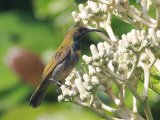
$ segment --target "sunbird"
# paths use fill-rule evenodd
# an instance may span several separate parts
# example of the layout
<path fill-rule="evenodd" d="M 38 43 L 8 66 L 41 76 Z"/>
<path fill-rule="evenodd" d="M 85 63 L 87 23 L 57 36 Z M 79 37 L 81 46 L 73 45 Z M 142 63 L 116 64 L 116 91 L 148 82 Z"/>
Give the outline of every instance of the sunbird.
<path fill-rule="evenodd" d="M 30 99 L 30 106 L 34 108 L 38 107 L 41 103 L 43 97 L 47 89 L 51 84 L 55 83 L 59 84 L 64 82 L 66 77 L 70 74 L 73 69 L 77 64 L 79 60 L 81 52 L 80 45 L 80 41 L 85 34 L 91 32 L 102 32 L 102 33 L 104 32 L 98 29 L 90 29 L 86 27 L 82 26 L 75 25 L 75 26 L 70 28 L 66 34 L 63 41 L 56 51 L 54 55 L 44 69 L 44 71 L 42 75 L 42 80 L 40 84 L 36 90 L 33 94 Z"/>

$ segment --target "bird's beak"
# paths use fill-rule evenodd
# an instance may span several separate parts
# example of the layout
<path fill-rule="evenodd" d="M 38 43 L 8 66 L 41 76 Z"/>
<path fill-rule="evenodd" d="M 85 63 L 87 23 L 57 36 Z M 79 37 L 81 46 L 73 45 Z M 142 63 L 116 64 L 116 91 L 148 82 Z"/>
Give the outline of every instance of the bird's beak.
<path fill-rule="evenodd" d="M 87 32 L 100 32 L 105 34 L 104 31 L 97 29 L 89 29 L 85 32 L 89 33 Z"/>

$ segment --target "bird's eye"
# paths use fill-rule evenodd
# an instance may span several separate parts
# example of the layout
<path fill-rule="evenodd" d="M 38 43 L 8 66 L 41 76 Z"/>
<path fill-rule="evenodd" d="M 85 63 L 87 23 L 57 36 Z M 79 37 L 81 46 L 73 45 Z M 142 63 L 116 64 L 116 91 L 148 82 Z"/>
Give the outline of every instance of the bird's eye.
<path fill-rule="evenodd" d="M 79 29 L 79 32 L 82 33 L 83 31 L 83 29 Z"/>

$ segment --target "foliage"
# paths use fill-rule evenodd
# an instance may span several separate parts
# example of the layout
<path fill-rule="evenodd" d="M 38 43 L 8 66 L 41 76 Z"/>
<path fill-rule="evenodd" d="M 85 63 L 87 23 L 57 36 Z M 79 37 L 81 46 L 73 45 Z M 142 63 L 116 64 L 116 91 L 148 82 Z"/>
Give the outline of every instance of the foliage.
<path fill-rule="evenodd" d="M 45 64 L 52 55 L 54 51 L 59 45 L 63 39 L 65 33 L 69 26 L 73 24 L 73 20 L 71 16 L 71 11 L 78 10 L 77 5 L 81 2 L 86 3 L 86 0 L 81 1 L 79 0 L 75 0 L 76 2 L 75 4 L 74 0 L 32 0 L 2 0 L 0 6 L 0 58 L 0 119 L 5 120 L 16 119 L 33 120 L 37 119 L 39 120 L 44 119 L 48 120 L 53 119 L 65 120 L 78 119 L 88 120 L 101 119 L 93 113 L 89 112 L 89 109 L 85 109 L 68 103 L 57 103 L 57 95 L 55 86 L 51 87 L 48 91 L 41 107 L 36 109 L 29 108 L 28 103 L 30 95 L 34 91 L 35 87 L 31 84 L 24 83 L 19 76 L 13 69 L 6 65 L 6 54 L 8 54 L 8 49 L 15 47 L 22 48 L 31 52 L 40 57 Z M 114 16 L 113 16 L 111 25 L 117 37 L 121 35 L 130 31 L 134 26 L 130 25 L 126 23 Z M 89 39 L 86 41 L 82 41 L 82 52 L 90 56 L 89 49 L 87 49 L 92 43 L 97 44 L 97 41 L 101 41 L 100 37 L 96 35 L 91 34 L 83 39 Z M 153 115 L 155 119 L 159 120 L 159 109 L 156 104 L 159 104 L 160 100 L 156 93 L 155 93 L 150 90 L 149 95 L 151 99 L 149 101 L 153 111 Z M 109 98 L 103 93 L 98 93 L 99 98 L 111 106 L 115 106 Z M 151 77 L 154 79 L 150 79 L 159 87 L 159 73 L 153 70 Z M 131 107 L 131 93 L 127 93 L 126 98 L 127 100 L 125 101 L 127 106 Z M 153 7 L 149 12 L 151 16 L 156 16 L 153 13 L 154 9 Z M 139 84 L 141 85 L 137 87 L 138 91 L 142 91 L 142 83 Z M 115 86 L 112 87 L 117 95 L 118 90 Z M 135 0 L 130 0 L 131 4 L 134 5 L 136 4 Z M 76 67 L 82 69 L 81 63 Z M 117 22 L 119 27 L 117 30 Z M 142 109 L 140 109 L 142 114 L 143 114 Z M 41 80 L 37 80 L 38 83 Z M 135 6 L 138 7 L 138 5 Z"/>

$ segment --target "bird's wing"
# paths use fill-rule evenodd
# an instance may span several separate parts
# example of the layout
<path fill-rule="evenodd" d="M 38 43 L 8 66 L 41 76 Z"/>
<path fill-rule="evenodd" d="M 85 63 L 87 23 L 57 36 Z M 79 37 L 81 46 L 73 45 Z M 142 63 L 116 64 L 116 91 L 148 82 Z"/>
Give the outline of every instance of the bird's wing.
<path fill-rule="evenodd" d="M 69 54 L 70 56 L 71 50 L 69 46 L 61 46 L 57 51 L 53 57 L 46 66 L 43 73 L 42 78 L 46 78 L 55 68 L 58 64 L 62 62 Z"/>

